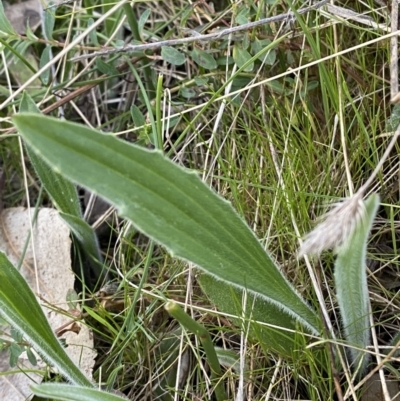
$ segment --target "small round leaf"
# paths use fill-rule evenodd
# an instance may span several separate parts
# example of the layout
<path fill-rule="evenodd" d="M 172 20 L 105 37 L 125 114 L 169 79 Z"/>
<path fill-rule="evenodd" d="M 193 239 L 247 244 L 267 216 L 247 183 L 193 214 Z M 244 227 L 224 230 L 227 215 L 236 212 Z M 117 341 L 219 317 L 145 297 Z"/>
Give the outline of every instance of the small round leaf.
<path fill-rule="evenodd" d="M 164 60 L 171 64 L 176 65 L 183 65 L 186 60 L 186 59 L 185 55 L 176 49 L 172 47 L 168 46 L 164 46 L 161 50 L 161 55 Z"/>
<path fill-rule="evenodd" d="M 243 67 L 251 58 L 252 57 L 247 50 L 244 49 L 239 46 L 235 45 L 233 51 L 233 57 L 235 62 L 239 68 Z M 253 70 L 254 66 L 254 62 L 249 63 L 244 69 L 245 72 L 249 72 Z"/>
<path fill-rule="evenodd" d="M 210 70 L 216 69 L 217 67 L 217 63 L 213 56 L 206 52 L 202 50 L 196 48 L 195 47 L 191 53 L 191 56 L 195 62 L 195 63 L 204 68 Z"/>

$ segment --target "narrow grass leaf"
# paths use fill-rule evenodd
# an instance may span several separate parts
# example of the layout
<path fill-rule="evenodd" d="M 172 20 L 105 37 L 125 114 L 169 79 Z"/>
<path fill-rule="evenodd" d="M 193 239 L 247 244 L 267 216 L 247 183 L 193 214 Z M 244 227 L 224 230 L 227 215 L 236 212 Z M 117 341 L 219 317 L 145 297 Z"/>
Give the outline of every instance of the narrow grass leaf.
<path fill-rule="evenodd" d="M 43 116 L 29 114 L 13 116 L 14 123 L 22 136 L 40 157 L 68 178 L 96 192 L 118 208 L 119 212 L 133 222 L 138 229 L 165 246 L 173 255 L 192 262 L 218 279 L 251 292 L 274 304 L 315 333 L 319 332 L 320 320 L 318 316 L 296 292 L 247 226 L 228 202 L 219 197 L 192 172 L 179 167 L 157 151 L 153 151 L 124 142 L 114 137 L 80 125 Z"/>
<path fill-rule="evenodd" d="M 8 323 L 19 331 L 23 336 L 47 362 L 56 367 L 63 376 L 73 383 L 82 386 L 93 386 L 85 375 L 70 359 L 54 334 L 42 310 L 30 288 L 20 273 L 9 261 L 4 253 L 0 252 L 0 314 Z"/>
<path fill-rule="evenodd" d="M 49 397 L 56 400 L 65 401 L 125 401 L 128 399 L 96 389 L 57 383 L 45 383 L 38 385 L 32 385 L 31 387 L 33 394 L 42 397 Z"/>
<path fill-rule="evenodd" d="M 373 193 L 368 199 L 364 201 L 364 212 L 363 217 L 357 220 L 356 226 L 346 241 L 338 249 L 337 258 L 335 264 L 335 282 L 337 297 L 344 328 L 345 336 L 350 346 L 364 349 L 370 344 L 369 301 L 367 283 L 366 260 L 367 243 L 370 230 L 379 205 L 379 196 Z M 367 365 L 368 359 L 364 352 L 351 347 L 350 352 L 355 369 L 361 363 L 359 372 L 361 375 Z"/>
<path fill-rule="evenodd" d="M 167 46 L 163 46 L 161 50 L 161 55 L 164 60 L 173 65 L 179 65 L 177 66 L 184 64 L 186 60 L 186 56 L 184 54 L 173 47 Z"/>

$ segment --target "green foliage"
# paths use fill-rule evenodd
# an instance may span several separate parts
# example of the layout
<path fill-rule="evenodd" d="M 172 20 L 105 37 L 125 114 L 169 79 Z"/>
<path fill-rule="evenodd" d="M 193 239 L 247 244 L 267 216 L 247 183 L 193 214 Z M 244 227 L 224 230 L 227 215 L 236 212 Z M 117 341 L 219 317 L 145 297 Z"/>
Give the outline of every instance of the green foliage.
<path fill-rule="evenodd" d="M 89 256 L 89 260 L 94 271 L 95 271 L 96 279 L 103 277 L 105 273 L 105 268 L 102 262 L 102 257 L 98 243 L 97 237 L 92 227 L 80 216 L 63 213 L 60 208 L 60 217 L 66 222 L 70 229 L 74 237 L 78 242 L 82 251 Z"/>
<path fill-rule="evenodd" d="M 217 68 L 217 63 L 214 57 L 210 54 L 205 51 L 200 49 L 196 47 L 194 47 L 194 48 L 190 53 L 190 55 L 195 62 L 195 63 L 204 68 L 210 70 Z"/>
<path fill-rule="evenodd" d="M 48 383 L 44 384 L 31 386 L 33 393 L 41 397 L 50 397 L 55 400 L 66 401 L 126 401 L 126 399 L 114 394 L 91 388 L 82 387 L 56 383 Z"/>
<path fill-rule="evenodd" d="M 41 55 L 40 60 L 39 67 L 41 68 L 45 66 L 45 65 L 49 63 L 51 56 L 51 47 L 50 45 L 46 45 Z M 40 78 L 45 86 L 48 84 L 50 80 L 51 69 L 47 69 L 41 74 Z"/>
<path fill-rule="evenodd" d="M 3 0 L 0 0 L 0 32 L 3 32 L 9 35 L 16 35 L 16 34 L 13 28 L 7 18 L 5 14 L 3 4 Z"/>
<path fill-rule="evenodd" d="M 158 151 L 150 151 L 121 141 L 112 136 L 75 124 L 32 114 L 14 116 L 14 121 L 20 133 L 30 146 L 58 171 L 74 181 L 93 190 L 116 206 L 121 214 L 129 219 L 143 232 L 165 246 L 175 256 L 191 261 L 206 272 L 223 281 L 254 294 L 280 308 L 282 314 L 287 314 L 302 324 L 313 333 L 318 333 L 320 325 L 319 317 L 294 290 L 248 227 L 228 203 L 220 198 L 211 190 L 192 172 L 184 170 L 164 157 Z"/>
<path fill-rule="evenodd" d="M 59 211 L 61 216 L 67 224 L 78 242 L 82 251 L 89 256 L 89 260 L 97 280 L 104 275 L 104 271 L 101 253 L 98 244 L 97 238 L 93 229 L 84 221 L 82 216 L 78 194 L 75 185 L 73 184 L 62 175 L 56 172 L 38 155 L 34 152 L 30 146 L 27 146 L 27 151 L 32 163 L 41 182 Z M 25 92 L 21 100 L 20 111 L 23 112 L 40 113 L 36 105 L 30 96 Z"/>
<path fill-rule="evenodd" d="M 246 294 L 246 303 L 244 308 L 242 304 L 244 294 L 242 290 L 231 286 L 223 282 L 219 281 L 208 275 L 201 275 L 199 279 L 202 290 L 218 308 L 218 310 L 223 312 L 232 316 L 238 316 L 237 318 L 233 318 L 233 322 L 250 334 L 250 338 L 256 341 L 261 341 L 268 349 L 286 357 L 291 357 L 294 348 L 297 344 L 296 336 L 295 332 L 296 328 L 296 323 L 290 315 L 282 313 L 282 309 L 273 304 L 268 304 L 261 298 L 249 293 Z M 255 322 L 262 322 L 267 324 L 263 325 Z M 287 331 L 278 329 L 284 327 Z"/>
<path fill-rule="evenodd" d="M 207 358 L 207 361 L 211 369 L 211 377 L 216 384 L 215 390 L 215 394 L 218 401 L 223 401 L 227 399 L 223 383 L 221 379 L 221 368 L 217 353 L 211 339 L 210 333 L 208 331 L 204 326 L 200 324 L 187 314 L 179 305 L 174 302 L 168 302 L 165 306 L 165 308 L 171 316 L 177 320 L 183 327 L 185 327 L 197 336 L 203 347 Z"/>
<path fill-rule="evenodd" d="M 45 37 L 48 41 L 53 39 L 53 34 L 55 22 L 55 12 L 56 8 L 53 7 L 54 3 L 50 1 L 48 4 L 47 8 L 44 12 L 44 29 Z"/>
<path fill-rule="evenodd" d="M 379 204 L 379 195 L 373 194 L 364 202 L 365 214 L 359 221 L 353 232 L 347 240 L 344 245 L 339 248 L 335 265 L 335 281 L 336 291 L 345 333 L 346 339 L 351 347 L 350 352 L 355 369 L 359 369 L 359 374 L 363 374 L 368 362 L 368 355 L 365 355 L 363 350 L 370 344 L 370 316 L 369 297 L 367 283 L 366 260 L 366 254 L 368 238 Z"/>
<path fill-rule="evenodd" d="M 240 45 L 236 44 L 235 45 L 233 49 L 233 57 L 235 62 L 239 68 L 243 67 L 243 70 L 246 72 L 252 71 L 254 67 L 254 62 L 250 61 L 252 57 L 247 50 L 242 48 Z"/>
<path fill-rule="evenodd" d="M 99 58 L 97 59 L 96 60 L 96 66 L 101 73 L 111 76 L 115 76 L 119 74 L 118 70 L 110 63 L 106 63 Z"/>
<path fill-rule="evenodd" d="M 84 386 L 93 386 L 87 378 L 80 370 L 70 359 L 61 345 L 55 336 L 46 318 L 32 291 L 17 269 L 10 263 L 4 253 L 0 253 L 0 315 L 12 326 L 18 330 L 29 343 L 33 345 L 36 351 L 48 362 L 58 369 L 60 373 L 72 383 Z M 18 351 L 13 354 L 19 356 Z"/>
<path fill-rule="evenodd" d="M 170 46 L 164 46 L 161 51 L 161 55 L 164 60 L 174 65 L 181 65 L 185 63 L 186 59 L 185 55 L 176 49 Z"/>
<path fill-rule="evenodd" d="M 145 119 L 142 113 L 139 108 L 135 105 L 132 105 L 130 109 L 132 120 L 135 126 L 138 127 L 143 126 L 145 123 Z"/>
<path fill-rule="evenodd" d="M 231 25 L 240 25 L 305 7 L 301 0 L 286 3 L 274 0 L 237 2 L 196 3 L 196 7 L 177 1 L 127 3 L 93 30 L 88 32 L 112 5 L 88 0 L 80 11 L 71 15 L 69 7 L 58 7 L 51 44 L 56 56 L 79 35 L 83 36 L 54 67 L 55 75 L 45 86 L 38 79 L 27 88 L 41 107 L 46 108 L 63 97 L 88 84 L 98 85 L 92 93 L 98 100 L 95 120 L 90 107 L 81 109 L 87 119 L 106 132 L 112 132 L 136 143 L 159 149 L 186 166 L 203 172 L 207 182 L 232 203 L 283 267 L 285 274 L 316 309 L 326 307 L 334 318 L 340 318 L 334 296 L 328 297 L 328 291 L 334 288 L 331 266 L 334 262 L 331 254 L 312 264 L 320 275 L 324 304 L 318 306 L 307 269 L 295 261 L 298 234 L 309 231 L 311 216 L 319 215 L 322 206 L 344 197 L 366 179 L 384 151 L 387 140 L 398 125 L 399 109 L 384 107 L 388 82 L 382 72 L 389 63 L 389 41 L 383 39 L 377 44 L 367 43 L 371 39 L 377 40 L 388 32 L 374 26 L 365 26 L 351 17 L 339 20 L 329 13 L 314 11 L 288 21 L 263 25 L 210 41 L 202 41 L 174 48 L 190 61 L 175 69 L 173 54 L 161 49 L 102 57 L 103 64 L 71 61 L 72 57 L 111 47 L 119 48 L 128 43 L 141 44 L 211 33 Z M 291 386 L 284 379 L 274 383 L 271 397 L 315 400 L 336 398 L 329 367 L 334 364 L 325 350 L 321 359 L 318 352 L 326 342 L 320 337 L 311 342 L 293 318 L 252 294 L 206 274 L 199 279 L 203 288 L 222 313 L 229 313 L 228 319 L 238 325 L 249 341 L 245 346 L 245 357 L 252 361 L 252 399 L 262 399 L 278 371 L 279 378 L 291 374 Z M 160 377 L 159 395 L 172 401 L 178 364 L 180 338 L 173 338 L 178 345 L 163 351 L 163 358 L 142 359 L 144 364 L 130 363 L 139 355 L 153 355 L 154 338 L 162 340 L 171 333 L 161 325 L 142 326 L 142 322 L 158 321 L 153 308 L 144 312 L 121 314 L 122 326 L 105 311 L 97 319 L 112 349 L 99 363 L 103 381 L 110 388 L 140 381 L 146 362 L 152 377 Z M 20 98 L 3 102 L 29 79 L 19 64 L 35 72 L 47 39 L 40 28 L 18 37 L 6 19 L 0 2 L 0 46 L 4 51 L 0 89 L 2 129 L 9 130 L 9 120 Z M 385 165 L 376 183 L 380 185 L 384 207 L 380 210 L 380 224 L 372 246 L 384 243 L 393 249 L 393 256 L 374 278 L 386 280 L 387 276 L 398 272 L 398 197 L 396 173 L 397 154 L 392 151 L 390 163 Z M 155 305 L 162 296 L 180 300 L 186 288 L 181 265 L 156 248 L 155 256 L 148 258 L 151 269 L 139 279 L 145 292 L 137 291 L 132 302 L 143 296 Z M 37 190 L 32 184 L 26 194 L 21 184 L 22 172 L 17 140 L 7 133 L 0 143 L 0 168 L 7 175 L 3 196 L 4 207 L 18 205 Z M 121 232 L 121 247 L 109 248 L 107 258 L 112 254 L 124 278 L 118 283 L 128 303 L 131 295 L 126 279 L 136 283 L 141 271 L 143 236 L 125 237 Z M 385 338 L 396 334 L 390 311 L 383 302 L 397 307 L 394 287 L 374 286 L 379 302 L 372 300 L 377 334 L 385 333 Z M 217 320 L 211 312 L 206 324 L 217 324 L 214 333 L 224 338 L 224 348 L 235 347 L 239 329 L 222 318 Z M 208 399 L 208 388 L 190 386 L 204 381 L 204 372 L 197 368 L 196 361 L 185 386 L 187 400 L 197 397 Z M 387 18 L 376 5 L 354 2 L 357 15 L 366 13 L 376 21 L 387 23 Z M 193 311 L 199 320 L 208 313 L 197 306 L 210 308 L 203 295 L 195 290 Z M 198 64 L 190 55 L 195 47 L 215 58 L 216 62 Z M 118 77 L 111 75 L 108 66 L 124 65 L 124 61 L 131 62 L 136 72 L 120 71 Z M 285 357 L 277 369 L 270 369 L 270 358 L 264 354 L 272 350 Z M 297 329 L 299 338 L 287 331 L 256 324 L 253 320 L 279 325 L 283 327 Z M 182 328 L 183 345 L 196 357 L 196 347 Z M 155 103 L 156 71 L 164 76 L 163 85 Z M 237 388 L 236 372 L 227 372 L 225 382 L 231 388 Z M 76 116 L 69 103 L 61 106 L 65 117 Z M 246 314 L 242 310 L 242 295 L 247 295 Z M 345 378 L 340 376 L 341 388 L 348 390 Z M 135 329 L 146 332 L 146 340 L 137 335 Z M 89 306 L 86 311 L 93 317 L 98 313 Z M 361 331 L 369 324 L 362 318 Z M 27 164 L 29 184 L 32 172 Z M 173 297 L 167 283 L 173 283 Z M 100 72 L 109 74 L 99 81 Z M 233 355 L 228 365 L 236 365 Z M 128 307 L 137 311 L 138 303 Z"/>
<path fill-rule="evenodd" d="M 386 130 L 389 131 L 395 131 L 398 126 L 400 123 L 400 104 L 396 104 L 393 108 L 389 117 L 386 122 Z"/>
<path fill-rule="evenodd" d="M 266 54 L 263 52 L 263 48 L 268 46 L 272 44 L 272 41 L 268 39 L 258 40 L 260 39 L 255 38 L 253 42 L 251 44 L 251 50 L 253 55 L 260 53 L 264 53 L 260 55 L 259 54 L 258 59 L 262 62 L 263 62 L 267 65 L 272 65 L 275 63 L 276 59 L 277 51 L 273 49 L 269 50 Z"/>
<path fill-rule="evenodd" d="M 140 16 L 138 24 L 140 38 L 143 34 L 144 27 L 149 17 L 150 17 L 151 11 L 150 9 L 146 9 Z"/>

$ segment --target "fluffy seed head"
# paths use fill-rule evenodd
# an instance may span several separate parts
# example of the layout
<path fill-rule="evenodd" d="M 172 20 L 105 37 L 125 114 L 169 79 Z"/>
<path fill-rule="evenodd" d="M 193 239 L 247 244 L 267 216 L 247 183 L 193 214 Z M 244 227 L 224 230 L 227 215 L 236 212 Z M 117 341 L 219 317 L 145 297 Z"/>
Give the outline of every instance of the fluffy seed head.
<path fill-rule="evenodd" d="M 335 249 L 344 244 L 347 239 L 352 233 L 357 225 L 363 218 L 365 214 L 365 209 L 362 194 L 357 194 L 339 203 L 333 204 L 331 209 L 323 217 L 321 223 L 317 225 L 315 229 L 306 235 L 305 239 L 298 252 L 299 257 L 304 256 L 305 254 L 319 256 L 324 250 L 331 249 Z"/>

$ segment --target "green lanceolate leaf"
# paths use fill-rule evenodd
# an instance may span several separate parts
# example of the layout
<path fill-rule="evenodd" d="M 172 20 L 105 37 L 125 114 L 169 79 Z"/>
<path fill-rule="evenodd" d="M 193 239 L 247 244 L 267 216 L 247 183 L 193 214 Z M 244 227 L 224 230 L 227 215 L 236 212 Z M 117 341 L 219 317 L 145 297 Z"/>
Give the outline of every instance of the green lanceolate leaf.
<path fill-rule="evenodd" d="M 111 135 L 107 135 L 83 126 L 47 117 L 29 114 L 13 117 L 16 126 L 22 136 L 38 155 L 66 177 L 91 189 L 116 206 L 121 214 L 131 220 L 138 229 L 165 246 L 173 255 L 192 262 L 205 271 L 220 280 L 250 292 L 277 306 L 282 312 L 291 316 L 315 334 L 320 330 L 320 318 L 295 291 L 263 248 L 253 233 L 228 203 L 217 195 L 192 172 L 179 167 L 157 151 L 151 151 L 122 141 Z"/>
<path fill-rule="evenodd" d="M 97 237 L 94 231 L 90 225 L 84 221 L 81 217 L 72 215 L 65 213 L 59 212 L 60 216 L 68 225 L 74 236 L 78 241 L 84 249 L 87 255 L 88 255 L 93 259 L 93 263 L 97 266 L 98 273 L 101 274 L 103 269 L 102 258 L 99 247 Z"/>
<path fill-rule="evenodd" d="M 16 35 L 16 34 L 12 26 L 6 17 L 3 5 L 3 1 L 1 0 L 0 1 L 0 32 L 3 32 L 9 35 Z"/>
<path fill-rule="evenodd" d="M 242 303 L 243 291 L 238 288 L 234 288 L 208 275 L 202 274 L 199 279 L 202 290 L 218 308 L 218 310 L 229 315 L 233 315 L 238 317 L 231 320 L 238 326 L 244 326 L 245 331 L 249 331 L 250 338 L 263 343 L 267 349 L 272 350 L 287 357 L 292 356 L 294 347 L 298 345 L 295 334 L 296 328 L 296 322 L 290 314 L 282 313 L 282 309 L 275 305 L 268 305 L 265 300 L 252 294 L 248 293 L 244 312 Z M 282 327 L 289 330 L 279 330 L 278 327 Z M 255 322 L 267 323 L 267 325 L 263 325 Z"/>
<path fill-rule="evenodd" d="M 51 47 L 50 45 L 46 45 L 41 55 L 39 65 L 40 69 L 42 68 L 50 62 L 51 54 Z M 48 84 L 50 80 L 50 77 L 51 69 L 49 68 L 43 72 L 40 77 L 44 85 Z"/>
<path fill-rule="evenodd" d="M 139 33 L 141 37 L 142 37 L 145 24 L 146 24 L 149 17 L 151 13 L 151 11 L 150 9 L 146 9 L 140 16 L 138 24 Z"/>
<path fill-rule="evenodd" d="M 62 217 L 79 243 L 82 249 L 90 258 L 92 268 L 98 278 L 102 276 L 103 272 L 103 267 L 102 258 L 94 230 L 84 221 L 82 216 L 78 194 L 75 186 L 72 182 L 53 170 L 44 160 L 35 153 L 28 144 L 26 148 L 33 166 L 40 180 L 53 202 Z M 24 93 L 20 105 L 20 111 L 39 114 L 40 112 L 32 98 L 26 93 Z"/>
<path fill-rule="evenodd" d="M 28 154 L 39 178 L 58 209 L 65 213 L 77 216 L 81 216 L 80 204 L 77 191 L 75 185 L 70 181 L 66 179 L 61 175 L 54 172 L 49 165 L 45 163 L 43 159 L 37 156 L 29 146 L 27 147 Z M 25 92 L 23 95 L 20 106 L 20 112 L 27 112 L 40 114 L 40 111 L 31 97 Z"/>
<path fill-rule="evenodd" d="M 48 4 L 48 8 L 44 11 L 44 29 L 45 37 L 48 41 L 53 39 L 53 33 L 55 22 L 55 8 L 51 7 L 55 4 L 53 2 L 49 2 Z"/>
<path fill-rule="evenodd" d="M 90 42 L 96 46 L 100 46 L 97 35 L 97 31 L 95 30 L 91 30 L 89 34 Z M 89 29 L 94 23 L 94 19 L 93 18 L 89 18 L 87 22 L 87 25 Z"/>
<path fill-rule="evenodd" d="M 136 105 L 132 105 L 130 109 L 131 115 L 133 122 L 137 128 L 138 127 L 142 126 L 146 123 L 145 118 L 140 110 Z"/>
<path fill-rule="evenodd" d="M 126 399 L 116 395 L 92 388 L 89 388 L 56 383 L 44 383 L 46 384 L 34 385 L 31 386 L 32 392 L 36 395 L 42 397 L 51 397 L 52 399 L 64 401 L 126 401 Z"/>
<path fill-rule="evenodd" d="M 61 174 L 55 173 L 44 160 L 36 155 L 28 145 L 27 148 L 28 155 L 41 182 L 48 193 L 57 209 L 76 216 L 81 216 L 80 204 L 76 188 L 70 181 L 65 179 Z"/>
<path fill-rule="evenodd" d="M 19 331 L 24 337 L 46 361 L 58 369 L 61 374 L 74 384 L 92 387 L 91 383 L 75 364 L 70 359 L 54 334 L 42 310 L 29 286 L 16 268 L 10 263 L 5 254 L 0 252 L 0 316 L 4 318 L 8 323 Z"/>
<path fill-rule="evenodd" d="M 338 302 L 341 312 L 346 340 L 348 341 L 349 345 L 357 348 L 350 348 L 350 352 L 355 369 L 361 363 L 359 372 L 362 373 L 366 366 L 368 359 L 363 351 L 370 343 L 369 301 L 367 283 L 366 260 L 367 242 L 370 230 L 378 208 L 379 202 L 379 195 L 373 194 L 364 202 L 365 214 L 359 221 L 353 232 L 344 245 L 339 248 L 337 258 L 335 264 L 335 282 Z"/>

